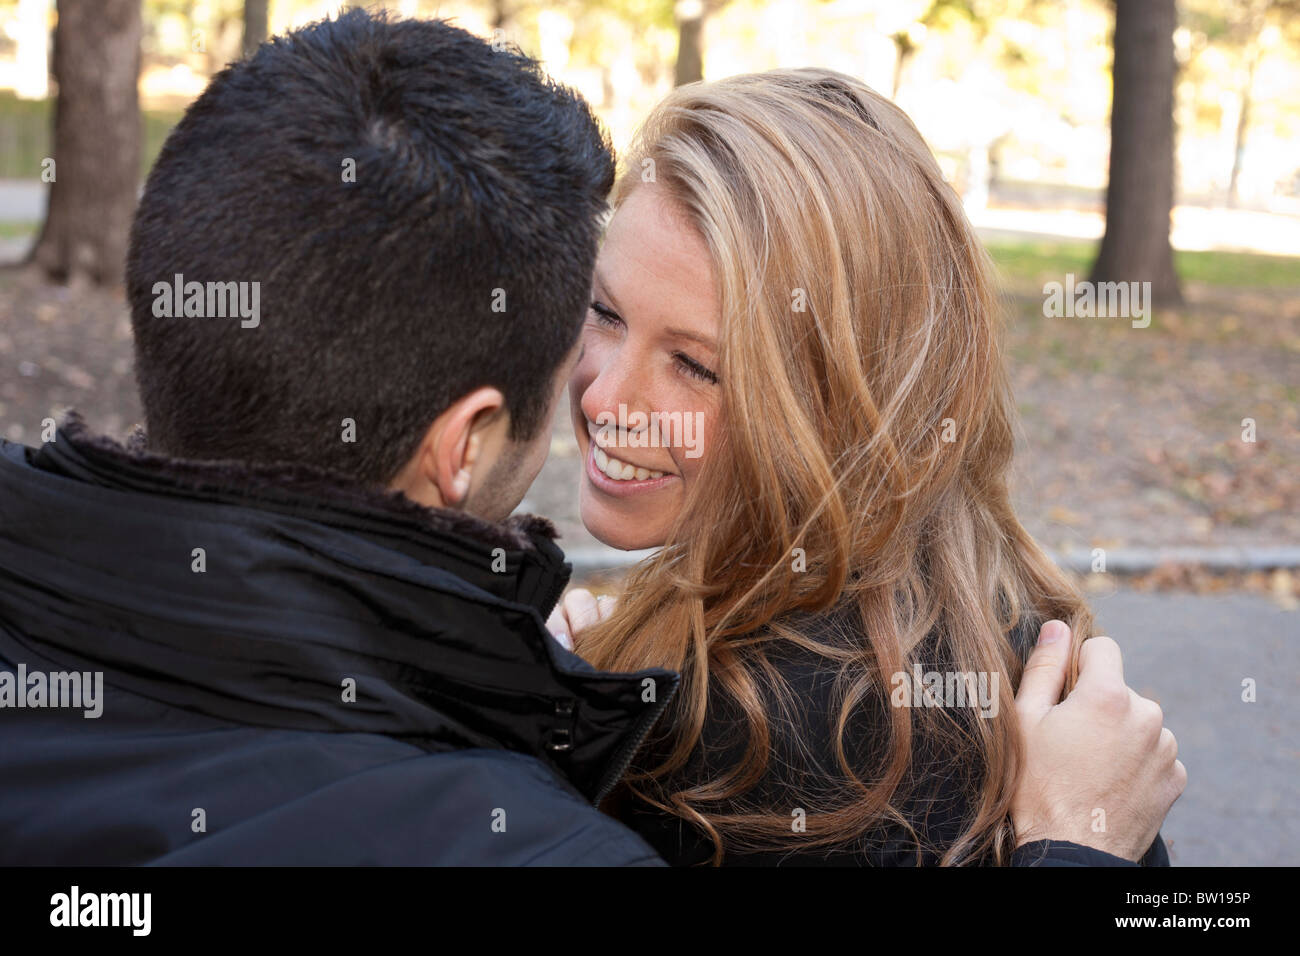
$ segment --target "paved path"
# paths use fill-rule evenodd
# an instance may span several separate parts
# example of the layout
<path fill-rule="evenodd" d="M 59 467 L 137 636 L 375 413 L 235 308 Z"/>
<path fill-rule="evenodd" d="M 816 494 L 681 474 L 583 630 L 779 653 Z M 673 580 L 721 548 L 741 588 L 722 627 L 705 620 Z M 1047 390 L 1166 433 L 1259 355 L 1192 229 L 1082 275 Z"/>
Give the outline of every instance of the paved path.
<path fill-rule="evenodd" d="M 1300 865 L 1300 717 L 1300 611 L 1285 611 L 1266 598 L 1242 594 L 1219 596 L 1139 593 L 1121 590 L 1107 596 L 1090 596 L 1103 632 L 1115 637 L 1123 650 L 1126 678 L 1132 687 L 1161 703 L 1169 727 L 1176 734 L 1189 777 L 1186 791 L 1170 812 L 1163 830 L 1175 865 Z M 1242 702 L 1242 681 L 1250 677 L 1256 682 L 1256 703 Z"/>
<path fill-rule="evenodd" d="M 40 222 L 45 217 L 48 185 L 38 181 L 24 180 L 0 179 L 0 220 L 16 222 Z"/>

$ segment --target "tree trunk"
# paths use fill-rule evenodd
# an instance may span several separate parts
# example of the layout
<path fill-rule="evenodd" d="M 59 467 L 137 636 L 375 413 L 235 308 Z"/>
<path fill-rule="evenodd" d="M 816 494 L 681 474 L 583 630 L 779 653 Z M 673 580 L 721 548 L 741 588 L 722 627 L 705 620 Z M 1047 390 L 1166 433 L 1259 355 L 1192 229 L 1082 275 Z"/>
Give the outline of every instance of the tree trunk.
<path fill-rule="evenodd" d="M 122 280 L 130 222 L 137 199 L 141 144 L 141 122 L 138 94 L 142 24 L 140 0 L 59 0 L 52 69 L 58 87 L 54 121 L 53 172 L 46 220 L 30 259 L 56 281 L 84 277 L 98 284 L 116 284 Z"/>
<path fill-rule="evenodd" d="M 491 6 L 492 10 L 491 23 L 491 27 L 495 30 L 506 30 L 510 24 L 511 16 L 511 12 L 508 8 L 506 0 L 493 0 Z"/>
<path fill-rule="evenodd" d="M 1227 191 L 1227 206 L 1234 209 L 1238 200 L 1238 183 L 1243 160 L 1249 126 L 1252 103 L 1254 79 L 1258 64 L 1260 51 L 1256 46 L 1249 55 L 1247 78 L 1241 94 L 1240 109 L 1235 133 L 1234 154 Z"/>
<path fill-rule="evenodd" d="M 1093 281 L 1150 281 L 1152 298 L 1157 302 L 1174 305 L 1182 300 L 1169 237 L 1173 195 L 1174 163 L 1173 100 L 1176 67 L 1173 40 L 1176 18 L 1175 0 L 1116 0 L 1110 159 L 1105 233 L 1091 275 Z"/>
<path fill-rule="evenodd" d="M 258 46 L 268 38 L 268 8 L 269 0 L 244 0 L 243 32 L 242 51 L 244 57 L 249 57 L 257 50 Z"/>
<path fill-rule="evenodd" d="M 674 86 L 680 86 L 703 79 L 703 30 L 705 19 L 704 5 L 700 3 L 686 15 L 678 17 L 679 41 L 675 67 Z"/>
<path fill-rule="evenodd" d="M 908 33 L 901 30 L 890 38 L 894 41 L 896 56 L 894 64 L 891 99 L 897 99 L 905 65 L 916 49 Z"/>

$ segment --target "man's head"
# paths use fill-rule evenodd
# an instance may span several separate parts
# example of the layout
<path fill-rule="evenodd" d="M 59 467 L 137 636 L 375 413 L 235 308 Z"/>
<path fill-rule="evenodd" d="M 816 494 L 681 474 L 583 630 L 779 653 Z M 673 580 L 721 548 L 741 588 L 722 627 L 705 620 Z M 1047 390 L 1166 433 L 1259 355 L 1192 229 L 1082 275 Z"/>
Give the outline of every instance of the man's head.
<path fill-rule="evenodd" d="M 550 413 L 576 351 L 613 164 L 607 142 L 581 98 L 545 79 L 533 61 L 439 21 L 395 20 L 356 10 L 277 39 L 218 75 L 171 134 L 152 172 L 133 226 L 127 273 L 136 348 L 136 371 L 152 446 L 175 457 L 256 462 L 291 461 L 330 469 L 360 481 L 397 487 L 426 504 L 459 504 L 488 517 L 505 517 L 544 461 Z"/>

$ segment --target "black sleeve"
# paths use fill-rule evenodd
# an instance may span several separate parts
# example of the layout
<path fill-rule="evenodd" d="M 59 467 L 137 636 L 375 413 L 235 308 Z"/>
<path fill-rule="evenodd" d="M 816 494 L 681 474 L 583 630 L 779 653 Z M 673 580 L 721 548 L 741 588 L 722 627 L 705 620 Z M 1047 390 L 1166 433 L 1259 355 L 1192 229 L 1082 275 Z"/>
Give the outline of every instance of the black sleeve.
<path fill-rule="evenodd" d="M 1161 836 L 1157 834 L 1155 841 L 1140 860 L 1136 862 L 1090 847 L 1066 841 L 1043 840 L 1024 844 L 1013 852 L 1011 866 L 1103 866 L 1122 867 L 1145 866 L 1170 866 L 1167 849 Z"/>

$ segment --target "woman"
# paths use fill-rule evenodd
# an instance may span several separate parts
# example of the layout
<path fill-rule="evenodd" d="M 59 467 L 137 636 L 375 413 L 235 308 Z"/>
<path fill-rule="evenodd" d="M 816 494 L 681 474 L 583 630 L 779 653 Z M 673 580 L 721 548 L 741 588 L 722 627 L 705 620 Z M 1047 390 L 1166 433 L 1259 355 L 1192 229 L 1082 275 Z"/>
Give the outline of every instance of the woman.
<path fill-rule="evenodd" d="M 683 685 L 611 807 L 674 863 L 1003 863 L 1014 845 L 1009 810 L 1021 759 L 1012 699 L 1039 624 L 1053 617 L 1069 622 L 1076 644 L 1090 635 L 1092 619 L 1080 596 L 1016 521 L 1006 489 L 1015 426 L 992 265 L 919 134 L 903 113 L 854 78 L 808 68 L 751 75 L 677 89 L 648 118 L 615 190 L 613 215 L 599 259 L 581 359 L 571 383 L 572 418 L 584 457 L 582 520 L 597 538 L 620 549 L 661 549 L 630 573 L 618 604 L 598 623 L 574 634 L 575 650 L 601 669 L 629 671 L 656 664 L 681 671 Z M 920 678 L 933 672 L 970 691 L 981 707 L 957 705 Z"/>

